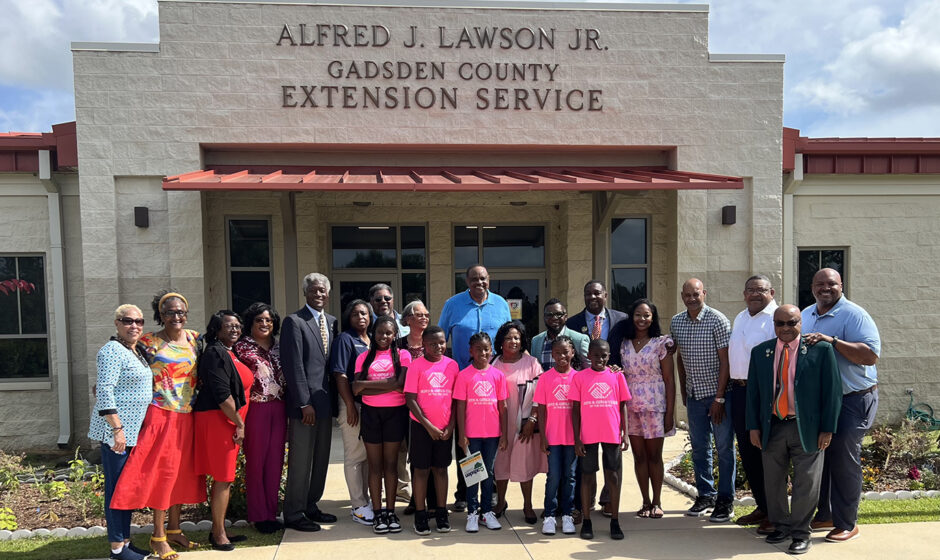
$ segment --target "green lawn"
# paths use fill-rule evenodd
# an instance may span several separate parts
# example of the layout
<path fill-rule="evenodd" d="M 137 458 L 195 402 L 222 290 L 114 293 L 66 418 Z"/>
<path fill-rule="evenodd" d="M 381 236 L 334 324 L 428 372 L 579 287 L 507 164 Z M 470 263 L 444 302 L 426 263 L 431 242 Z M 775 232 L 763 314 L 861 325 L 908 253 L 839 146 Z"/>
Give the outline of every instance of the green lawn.
<path fill-rule="evenodd" d="M 904 523 L 913 522 L 940 521 L 940 498 L 921 498 L 908 500 L 862 500 L 860 506 L 858 524 L 866 524 Z M 735 508 L 736 519 L 753 511 L 753 506 Z"/>
<path fill-rule="evenodd" d="M 0 542 L 0 560 L 72 560 L 94 558 L 108 558 L 108 544 L 105 537 L 87 537 L 85 538 L 34 538 Z M 242 548 L 275 545 L 279 544 L 284 531 L 271 534 L 262 534 L 251 528 L 231 529 L 231 534 L 245 534 L 249 540 L 236 544 L 236 548 Z M 186 533 L 194 542 L 208 543 L 208 531 L 195 531 Z M 149 535 L 139 534 L 132 538 L 133 543 L 142 549 L 149 550 Z"/>

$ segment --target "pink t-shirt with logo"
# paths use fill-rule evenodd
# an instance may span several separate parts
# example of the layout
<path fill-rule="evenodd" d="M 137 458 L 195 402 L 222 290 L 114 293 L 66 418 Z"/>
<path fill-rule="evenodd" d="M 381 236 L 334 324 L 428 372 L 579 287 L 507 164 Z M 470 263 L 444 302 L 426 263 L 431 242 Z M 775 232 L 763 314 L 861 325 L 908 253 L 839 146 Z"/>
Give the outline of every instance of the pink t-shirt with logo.
<path fill-rule="evenodd" d="M 501 433 L 498 402 L 507 398 L 507 391 L 505 377 L 502 372 L 489 365 L 486 370 L 478 370 L 472 364 L 459 372 L 453 394 L 453 399 L 466 401 L 466 417 L 465 421 L 466 437 L 471 438 L 499 437 Z"/>
<path fill-rule="evenodd" d="M 572 403 L 569 399 L 569 393 L 572 380 L 576 372 L 572 369 L 563 375 L 553 367 L 539 377 L 534 396 L 534 402 L 545 407 L 546 424 L 544 428 L 547 441 L 549 445 L 574 445 L 574 435 L 571 414 Z"/>
<path fill-rule="evenodd" d="M 584 444 L 600 443 L 620 443 L 620 403 L 628 401 L 632 398 L 623 375 L 612 371 L 608 368 L 600 372 L 595 371 L 589 367 L 574 374 L 569 392 L 569 400 L 580 402 L 581 426 L 581 439 Z"/>
<path fill-rule="evenodd" d="M 450 423 L 452 402 L 454 387 L 458 374 L 458 365 L 453 359 L 443 356 L 436 362 L 430 362 L 423 356 L 418 358 L 409 366 L 404 387 L 405 393 L 415 393 L 417 403 L 426 418 L 436 427 L 442 430 Z M 413 413 L 409 413 L 411 419 L 417 421 Z"/>
<path fill-rule="evenodd" d="M 377 351 L 374 360 L 369 367 L 367 381 L 382 380 L 395 377 L 394 365 L 390 350 Z M 393 407 L 405 405 L 405 398 L 403 393 L 395 391 L 378 395 L 363 395 L 362 400 L 363 404 L 375 407 Z M 407 350 L 399 349 L 400 365 L 407 368 L 411 363 L 411 356 Z M 359 355 L 356 360 L 355 367 L 358 376 L 369 352 L 367 351 Z"/>

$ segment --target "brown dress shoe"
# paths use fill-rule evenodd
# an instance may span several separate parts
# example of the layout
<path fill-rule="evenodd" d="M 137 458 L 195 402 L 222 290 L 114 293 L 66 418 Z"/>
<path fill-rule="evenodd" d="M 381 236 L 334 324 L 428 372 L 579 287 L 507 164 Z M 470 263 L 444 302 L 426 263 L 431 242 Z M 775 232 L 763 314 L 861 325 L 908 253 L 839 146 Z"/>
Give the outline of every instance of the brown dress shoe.
<path fill-rule="evenodd" d="M 839 543 L 851 540 L 857 538 L 859 535 L 858 527 L 856 526 L 851 530 L 846 530 L 835 528 L 826 535 L 825 540 L 829 542 Z"/>
<path fill-rule="evenodd" d="M 764 520 L 768 516 L 764 512 L 759 509 L 755 509 L 752 513 L 742 516 L 737 519 L 736 523 L 741 526 L 754 525 L 758 524 Z"/>
<path fill-rule="evenodd" d="M 766 517 L 765 519 L 761 521 L 759 526 L 756 532 L 760 535 L 768 535 L 775 532 L 775 527 L 773 523 Z"/>
<path fill-rule="evenodd" d="M 835 528 L 833 524 L 832 520 L 813 520 L 810 524 L 810 529 L 813 531 L 824 531 L 822 530 L 830 531 Z"/>

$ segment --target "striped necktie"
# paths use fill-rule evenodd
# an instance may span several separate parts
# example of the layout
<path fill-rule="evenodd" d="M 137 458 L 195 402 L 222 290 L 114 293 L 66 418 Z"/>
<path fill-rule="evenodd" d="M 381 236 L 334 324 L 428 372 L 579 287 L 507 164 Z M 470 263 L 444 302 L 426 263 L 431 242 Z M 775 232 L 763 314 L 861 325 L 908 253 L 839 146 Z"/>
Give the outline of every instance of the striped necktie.
<path fill-rule="evenodd" d="M 592 328 L 591 337 L 592 340 L 595 340 L 601 337 L 602 329 L 602 323 L 603 319 L 600 315 L 596 315 L 594 319 L 594 323 Z"/>

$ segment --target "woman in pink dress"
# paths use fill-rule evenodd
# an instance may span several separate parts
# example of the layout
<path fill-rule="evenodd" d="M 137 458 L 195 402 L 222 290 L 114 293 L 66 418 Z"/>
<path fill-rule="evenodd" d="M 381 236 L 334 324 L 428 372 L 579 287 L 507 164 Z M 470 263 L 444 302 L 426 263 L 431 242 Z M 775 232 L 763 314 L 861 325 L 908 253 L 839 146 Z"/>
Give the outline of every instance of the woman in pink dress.
<path fill-rule="evenodd" d="M 528 343 L 525 328 L 520 321 L 510 321 L 502 325 L 496 335 L 494 345 L 496 352 L 493 366 L 503 372 L 506 378 L 508 396 L 507 401 L 509 433 L 507 449 L 497 454 L 494 466 L 497 492 L 497 505 L 494 511 L 498 517 L 507 509 L 506 496 L 509 481 L 519 482 L 524 500 L 523 511 L 526 523 L 535 524 L 538 519 L 532 505 L 532 483 L 536 473 L 547 473 L 547 457 L 541 452 L 539 438 L 535 437 L 537 424 L 537 419 L 533 401 L 537 378 L 543 371 L 537 359 L 527 352 Z"/>
<path fill-rule="evenodd" d="M 634 303 L 628 313 L 630 320 L 625 322 L 624 338 L 620 350 L 623 370 L 629 390 L 633 397 L 627 404 L 628 434 L 634 458 L 635 473 L 644 503 L 636 516 L 657 519 L 664 517 L 660 497 L 664 474 L 662 453 L 664 438 L 675 434 L 674 419 L 675 385 L 672 356 L 667 352 L 673 341 L 667 336 L 662 336 L 656 307 L 649 299 L 640 299 Z"/>

